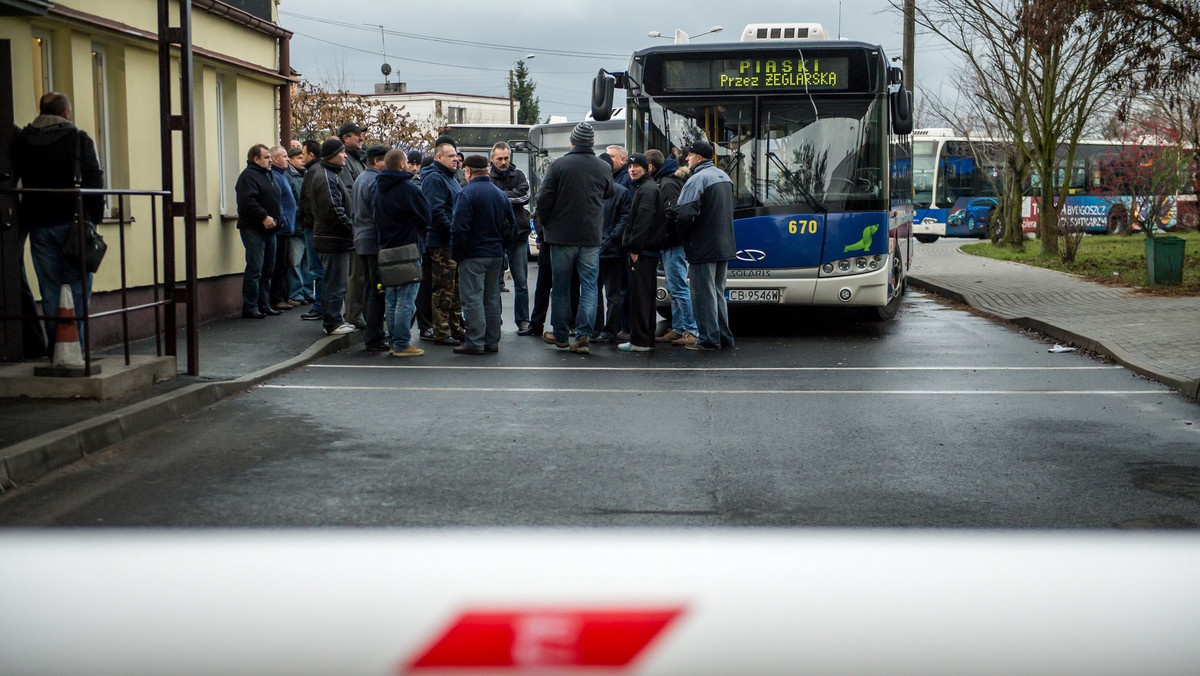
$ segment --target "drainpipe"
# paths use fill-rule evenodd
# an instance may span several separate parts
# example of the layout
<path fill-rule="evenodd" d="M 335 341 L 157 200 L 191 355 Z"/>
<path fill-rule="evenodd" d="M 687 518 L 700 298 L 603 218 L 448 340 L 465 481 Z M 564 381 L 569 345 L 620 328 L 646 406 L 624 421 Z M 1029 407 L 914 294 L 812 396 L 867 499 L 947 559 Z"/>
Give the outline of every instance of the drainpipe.
<path fill-rule="evenodd" d="M 292 137 L 291 98 L 291 82 L 285 82 L 279 86 L 280 133 L 281 143 L 286 149 L 289 145 Z M 290 57 L 290 35 L 279 37 L 279 69 L 280 75 L 290 80 L 291 76 Z"/>

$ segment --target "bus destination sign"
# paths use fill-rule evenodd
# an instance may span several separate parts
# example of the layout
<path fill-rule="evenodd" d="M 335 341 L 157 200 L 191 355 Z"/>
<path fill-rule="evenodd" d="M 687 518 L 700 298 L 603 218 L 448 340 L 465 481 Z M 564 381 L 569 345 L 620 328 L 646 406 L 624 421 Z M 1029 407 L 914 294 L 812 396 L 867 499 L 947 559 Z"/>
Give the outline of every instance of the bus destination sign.
<path fill-rule="evenodd" d="M 761 58 L 686 60 L 668 60 L 663 63 L 663 91 L 669 93 L 710 91 L 731 92 L 808 91 L 843 91 L 849 89 L 850 59 L 846 57 L 797 58 Z"/>

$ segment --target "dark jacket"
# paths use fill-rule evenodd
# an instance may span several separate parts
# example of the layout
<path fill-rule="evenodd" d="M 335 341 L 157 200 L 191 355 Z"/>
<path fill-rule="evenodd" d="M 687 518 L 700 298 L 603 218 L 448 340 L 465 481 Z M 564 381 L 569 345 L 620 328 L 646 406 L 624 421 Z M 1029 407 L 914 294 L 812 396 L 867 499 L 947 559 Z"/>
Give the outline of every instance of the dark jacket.
<path fill-rule="evenodd" d="M 455 172 L 437 162 L 433 162 L 421 170 L 421 189 L 429 205 L 431 212 L 431 220 L 425 242 L 425 247 L 450 247 L 450 236 L 454 205 L 462 188 L 454 178 Z"/>
<path fill-rule="evenodd" d="M 279 189 L 282 219 L 276 231 L 277 236 L 293 236 L 301 232 L 297 227 L 298 204 L 290 183 L 287 171 L 271 165 L 271 175 Z"/>
<path fill-rule="evenodd" d="M 237 212 L 237 228 L 254 230 L 275 234 L 283 224 L 281 201 L 281 193 L 270 168 L 264 168 L 249 160 L 247 166 L 239 176 L 235 185 Z M 277 222 L 277 227 L 267 230 L 262 222 L 268 215 Z"/>
<path fill-rule="evenodd" d="M 727 261 L 735 258 L 736 250 L 733 222 L 734 199 L 732 182 L 727 174 L 713 165 L 709 159 L 697 165 L 681 192 L 677 209 L 676 227 L 682 239 L 686 257 L 689 263 L 706 263 Z"/>
<path fill-rule="evenodd" d="M 633 181 L 628 172 L 629 163 L 627 161 L 622 167 L 613 169 L 613 179 L 615 184 L 621 185 L 632 193 L 634 190 Z"/>
<path fill-rule="evenodd" d="M 358 177 L 364 172 L 366 168 L 363 160 L 365 153 L 361 148 L 357 150 L 351 148 L 347 146 L 345 149 L 347 159 L 344 170 L 340 173 L 340 179 L 353 199 L 353 186 Z"/>
<path fill-rule="evenodd" d="M 631 211 L 624 238 L 624 245 L 629 251 L 645 255 L 658 256 L 663 243 L 666 239 L 666 225 L 664 211 L 662 205 L 661 194 L 655 181 L 648 173 L 633 183 L 635 189 L 633 198 Z"/>
<path fill-rule="evenodd" d="M 349 214 L 350 194 L 340 177 L 344 169 L 325 160 L 321 160 L 319 164 L 310 169 L 309 174 L 311 178 L 311 200 L 314 236 L 314 249 L 321 253 L 343 253 L 353 251 L 353 224 Z"/>
<path fill-rule="evenodd" d="M 543 180 L 537 199 L 538 221 L 539 231 L 543 233 L 543 241 L 551 245 L 574 246 L 598 246 L 602 245 L 603 221 L 603 202 L 614 194 L 612 176 L 607 164 L 594 155 L 591 147 L 573 147 L 566 155 L 554 161 Z"/>
<path fill-rule="evenodd" d="M 65 118 L 53 115 L 40 115 L 14 138 L 12 146 L 12 161 L 15 173 L 21 180 L 23 188 L 60 189 L 74 188 L 75 160 L 78 146 L 80 160 L 81 188 L 103 188 L 103 175 L 93 141 L 82 131 Z M 21 197 L 18 214 L 21 227 L 32 229 L 65 224 L 76 219 L 76 200 L 72 196 L 45 194 L 28 194 Z M 103 217 L 104 196 L 84 196 L 83 203 L 86 218 L 98 224 Z"/>
<path fill-rule="evenodd" d="M 488 178 L 506 195 L 512 208 L 516 222 L 516 238 L 519 239 L 523 236 L 527 236 L 531 229 L 528 212 L 526 207 L 530 198 L 530 186 L 525 174 L 510 164 L 509 169 L 501 173 L 493 164 Z"/>
<path fill-rule="evenodd" d="M 667 215 L 667 225 L 669 236 L 664 249 L 681 245 L 682 241 L 678 234 L 674 214 L 674 208 L 678 203 L 679 196 L 687 180 L 690 176 L 690 171 L 686 166 L 680 167 L 674 158 L 669 158 L 664 161 L 663 166 L 654 172 L 652 176 L 658 185 L 661 195 L 664 209 Z"/>
<path fill-rule="evenodd" d="M 304 230 L 312 230 L 314 226 L 313 203 L 312 195 L 313 191 L 311 186 L 321 166 L 319 160 L 313 160 L 305 165 L 305 171 L 299 195 L 297 220 L 299 227 Z"/>
<path fill-rule="evenodd" d="M 614 183 L 614 196 L 604 201 L 604 222 L 603 243 L 599 254 L 600 258 L 623 258 L 625 254 L 622 242 L 625 229 L 632 205 L 632 192 L 618 183 Z"/>
<path fill-rule="evenodd" d="M 515 227 L 513 212 L 508 199 L 500 189 L 493 185 L 489 177 L 480 176 L 470 180 L 455 203 L 451 238 L 452 258 L 457 261 L 475 258 L 503 257 L 508 240 L 512 240 Z"/>
<path fill-rule="evenodd" d="M 429 205 L 419 187 L 411 180 L 413 175 L 406 171 L 385 170 L 380 172 L 376 182 L 375 220 L 381 249 L 398 247 L 414 243 L 423 251 L 423 240 L 431 218 Z"/>
<path fill-rule="evenodd" d="M 285 171 L 290 186 L 291 186 L 296 203 L 299 205 L 304 179 L 306 173 L 306 169 L 298 169 L 289 163 Z M 297 230 L 299 230 L 299 223 L 297 223 Z"/>

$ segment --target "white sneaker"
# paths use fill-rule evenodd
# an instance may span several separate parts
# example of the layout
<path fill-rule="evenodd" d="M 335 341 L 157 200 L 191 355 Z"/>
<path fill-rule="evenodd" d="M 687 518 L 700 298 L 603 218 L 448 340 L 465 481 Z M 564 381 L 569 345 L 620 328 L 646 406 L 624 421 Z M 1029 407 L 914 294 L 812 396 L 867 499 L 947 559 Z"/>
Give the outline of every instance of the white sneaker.
<path fill-rule="evenodd" d="M 325 331 L 327 335 L 342 335 L 351 333 L 357 330 L 357 327 L 349 323 L 344 323 L 334 329 Z"/>

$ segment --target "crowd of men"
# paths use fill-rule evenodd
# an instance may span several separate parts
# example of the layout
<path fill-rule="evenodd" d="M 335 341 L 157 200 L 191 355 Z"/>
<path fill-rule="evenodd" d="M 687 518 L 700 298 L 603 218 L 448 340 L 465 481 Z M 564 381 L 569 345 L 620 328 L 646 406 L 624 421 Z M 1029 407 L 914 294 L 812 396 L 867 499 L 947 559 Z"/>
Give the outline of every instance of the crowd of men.
<path fill-rule="evenodd" d="M 572 130 L 570 152 L 551 164 L 535 201 L 541 254 L 532 311 L 527 277 L 530 185 L 524 174 L 513 166 L 510 146 L 497 142 L 489 156 L 460 154 L 452 137 L 439 137 L 431 155 L 363 144 L 363 127 L 346 122 L 332 138 L 284 147 L 253 146 L 237 183 L 238 225 L 246 251 L 242 317 L 257 320 L 311 304 L 300 318 L 321 321 L 326 335 L 364 330 L 365 349 L 403 357 L 424 354 L 411 342 L 414 323 L 422 340 L 465 354 L 497 353 L 501 335 L 501 294 L 507 267 L 515 288 L 513 318 L 520 336 L 540 336 L 545 343 L 588 355 L 592 343 L 615 343 L 622 352 L 646 352 L 663 343 L 705 352 L 733 347 L 724 294 L 726 267 L 734 255 L 732 182 L 713 165 L 713 146 L 699 140 L 667 156 L 659 149 L 631 155 L 617 145 L 596 154 L 593 128 L 585 121 Z M 380 251 L 415 244 L 420 254 L 421 279 L 389 287 L 380 279 Z M 671 298 L 670 329 L 656 331 L 656 287 L 660 262 Z"/>

